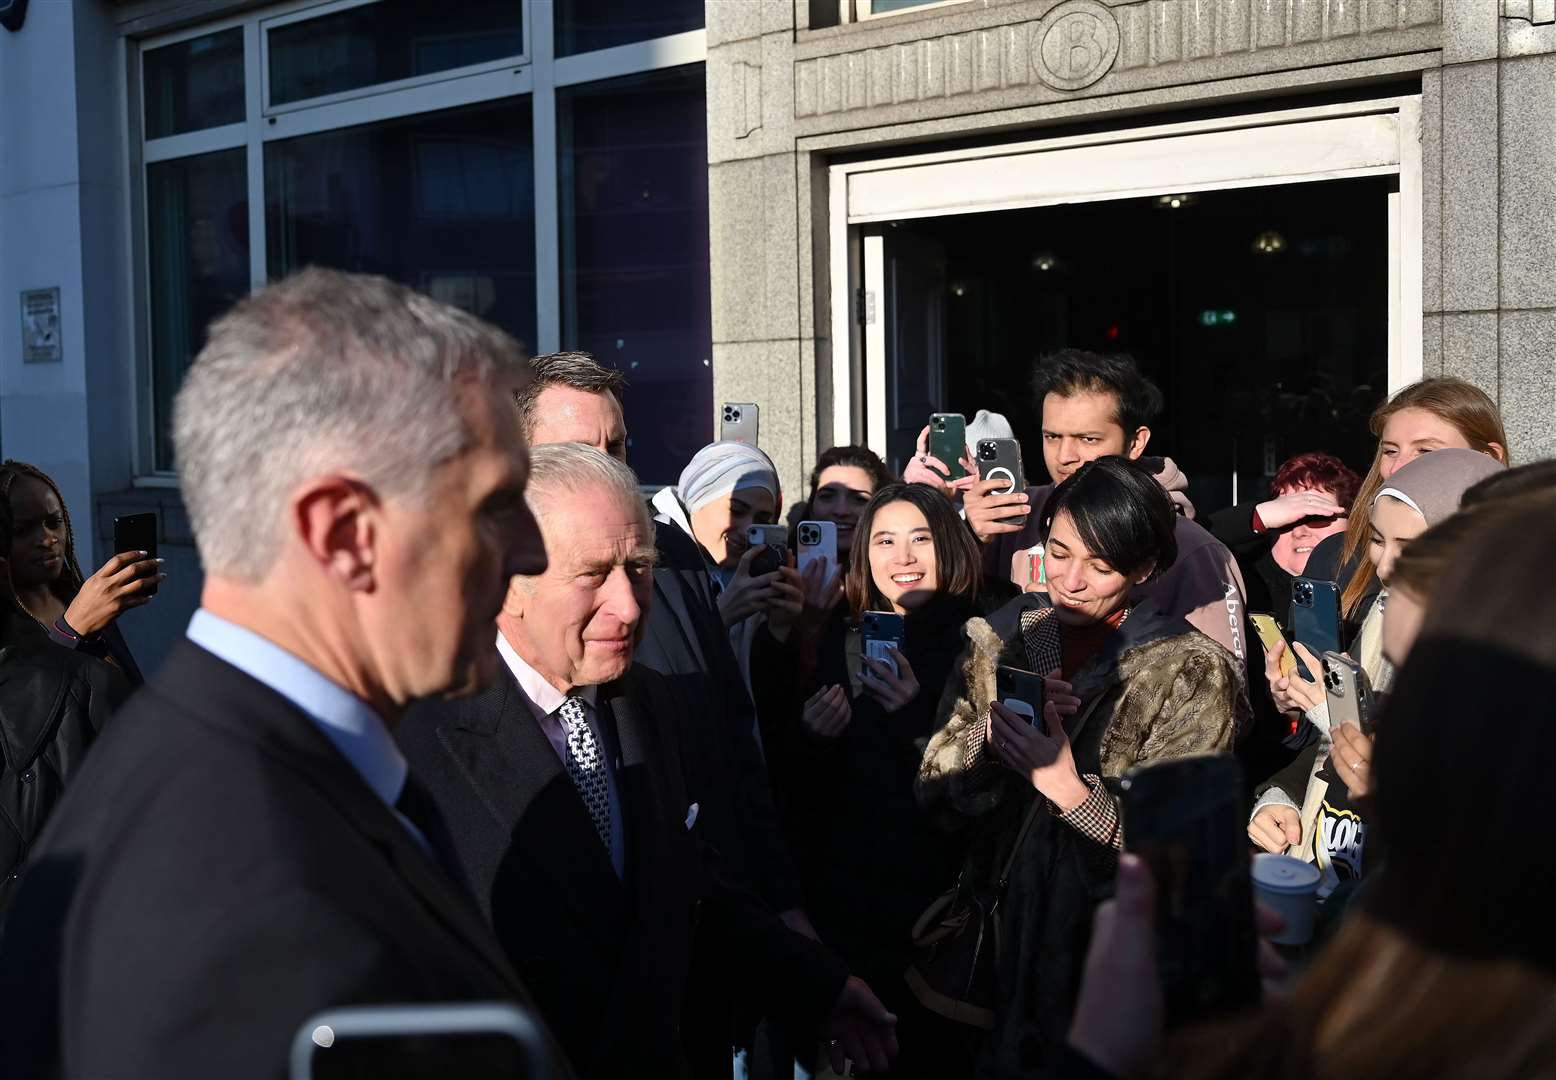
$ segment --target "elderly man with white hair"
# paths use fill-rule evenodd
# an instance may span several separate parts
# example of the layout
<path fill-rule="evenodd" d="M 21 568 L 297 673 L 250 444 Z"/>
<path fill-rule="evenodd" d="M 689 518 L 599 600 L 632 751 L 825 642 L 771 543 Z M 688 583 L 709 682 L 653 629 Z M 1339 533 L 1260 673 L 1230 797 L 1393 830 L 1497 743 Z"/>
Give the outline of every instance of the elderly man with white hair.
<path fill-rule="evenodd" d="M 827 948 L 787 928 L 768 907 L 724 881 L 698 826 L 700 807 L 688 799 L 682 769 L 684 704 L 664 677 L 633 662 L 652 588 L 653 528 L 631 469 L 589 445 L 559 443 L 534 448 L 528 498 L 542 528 L 550 563 L 544 572 L 516 576 L 508 587 L 495 637 L 508 671 L 489 691 L 473 699 L 420 706 L 401 731 L 401 742 L 450 826 L 456 855 L 505 948 L 573 1059 L 588 1078 L 682 1077 L 687 1073 L 680 1026 L 691 964 L 694 931 L 714 934 L 745 966 L 764 1004 L 799 1023 L 820 1023 L 832 1038 L 834 1055 L 883 1070 L 895 1052 L 894 1019 Z"/>
<path fill-rule="evenodd" d="M 509 576 L 540 573 L 547 563 L 525 497 L 527 454 L 507 397 L 525 372 L 520 346 L 493 326 L 383 279 L 313 269 L 258 291 L 215 322 L 177 397 L 172 425 L 183 493 L 206 576 L 201 607 L 168 662 L 105 730 L 63 800 L 17 891 L 0 944 L 0 1060 L 11 1077 L 273 1078 L 284 1074 L 294 1034 L 319 1010 L 350 1004 L 528 1000 L 481 914 L 432 853 L 443 827 L 390 735 L 412 700 L 484 686 L 502 664 L 490 630 Z"/>

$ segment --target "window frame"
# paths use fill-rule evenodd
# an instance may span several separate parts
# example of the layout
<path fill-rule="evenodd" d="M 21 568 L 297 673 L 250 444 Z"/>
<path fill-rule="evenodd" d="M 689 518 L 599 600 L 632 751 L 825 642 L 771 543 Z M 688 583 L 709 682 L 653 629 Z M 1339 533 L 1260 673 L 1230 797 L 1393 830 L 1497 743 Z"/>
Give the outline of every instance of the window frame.
<path fill-rule="evenodd" d="M 839 0 L 840 22 L 845 23 L 864 23 L 882 19 L 887 19 L 966 4 L 971 0 L 936 0 L 900 10 L 878 12 L 873 10 L 875 0 Z"/>
<path fill-rule="evenodd" d="M 551 352 L 561 348 L 562 309 L 556 90 L 562 88 L 707 61 L 705 28 L 558 58 L 551 0 L 512 0 L 523 8 L 524 55 L 271 107 L 269 101 L 268 30 L 381 0 L 293 0 L 168 31 L 125 37 L 127 87 L 129 266 L 133 302 L 129 344 L 134 363 L 136 433 L 133 472 L 136 486 L 169 487 L 177 484 L 177 472 L 157 466 L 155 442 L 159 423 L 153 367 L 149 183 L 147 169 L 154 164 L 222 150 L 244 148 L 247 172 L 250 290 L 261 288 L 267 280 L 264 161 L 265 145 L 274 141 L 505 99 L 528 97 L 532 111 L 536 292 L 536 352 Z M 243 27 L 245 115 L 243 122 L 146 140 L 144 53 L 233 28 Z"/>

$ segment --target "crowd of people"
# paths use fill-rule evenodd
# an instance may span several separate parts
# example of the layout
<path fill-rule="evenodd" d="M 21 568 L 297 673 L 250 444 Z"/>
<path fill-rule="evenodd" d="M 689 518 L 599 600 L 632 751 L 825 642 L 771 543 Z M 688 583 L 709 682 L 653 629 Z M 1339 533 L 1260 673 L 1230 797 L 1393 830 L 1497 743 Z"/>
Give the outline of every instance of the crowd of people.
<path fill-rule="evenodd" d="M 531 357 L 498 329 L 384 279 L 311 269 L 258 291 L 213 323 L 173 410 L 181 486 L 206 577 L 200 607 L 167 663 L 144 679 L 115 620 L 154 597 L 163 566 L 147 552 L 123 552 L 84 577 L 60 490 L 32 465 L 0 466 L 0 749 L 0 1062 L 15 1077 L 283 1077 L 294 1039 L 322 1010 L 355 1005 L 508 1002 L 536 1019 L 544 1075 L 590 1078 L 887 1077 L 1518 1077 L 1556 1074 L 1556 939 L 1544 910 L 1556 878 L 1535 833 L 1553 810 L 1556 586 L 1544 569 L 1556 544 L 1556 462 L 1518 466 L 1493 401 L 1467 382 L 1435 377 L 1399 390 L 1373 414 L 1377 453 L 1365 478 L 1319 447 L 1277 469 L 1264 497 L 1201 517 L 1176 464 L 1147 452 L 1167 402 L 1129 358 L 1067 350 L 1035 360 L 1031 390 L 1049 483 L 1020 490 L 929 453 L 928 428 L 901 478 L 866 447 L 826 449 L 792 508 L 770 457 L 746 442 L 710 442 L 649 500 L 627 463 L 626 379 L 582 352 Z M 1195 755 L 1234 756 L 1241 766 L 1248 849 L 1310 862 L 1319 874 L 1316 941 L 1301 953 L 1258 945 L 1269 992 L 1195 1024 L 1167 1024 L 1158 936 L 1163 884 L 1131 849 L 1123 779 L 1135 769 Z M 1331 715 L 1322 658 L 1297 639 L 1294 585 L 1335 597 L 1338 647 L 1375 694 L 1368 730 Z M 438 1076 L 514 1076 L 467 1044 L 449 1049 Z M 819 522 L 835 530 L 835 556 L 796 562 L 796 531 Z M 351 1076 L 411 1075 L 389 1045 Z M 1004 680 L 1029 674 L 1042 707 L 1022 713 Z M 900 627 L 884 651 L 868 638 L 872 618 Z M 783 524 L 787 543 L 754 543 L 751 527 Z M 1010 434 L 999 414 L 979 413 L 969 430 Z"/>

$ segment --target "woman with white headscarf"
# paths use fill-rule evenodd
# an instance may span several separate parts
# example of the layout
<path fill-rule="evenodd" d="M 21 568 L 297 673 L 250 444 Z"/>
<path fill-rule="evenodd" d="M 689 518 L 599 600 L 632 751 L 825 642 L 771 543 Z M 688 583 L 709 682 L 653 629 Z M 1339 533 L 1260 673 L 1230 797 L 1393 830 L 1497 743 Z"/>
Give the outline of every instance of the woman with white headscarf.
<path fill-rule="evenodd" d="M 768 456 L 756 447 L 734 442 L 714 442 L 697 453 L 683 471 L 676 487 L 662 490 L 651 500 L 658 522 L 678 527 L 698 542 L 709 560 L 711 573 L 721 589 L 717 601 L 749 690 L 751 686 L 752 656 L 784 642 L 804 607 L 803 582 L 791 567 L 752 576 L 751 563 L 762 549 L 750 547 L 746 535 L 749 525 L 774 523 L 781 498 L 777 472 Z M 763 638 L 772 638 L 772 647 Z"/>

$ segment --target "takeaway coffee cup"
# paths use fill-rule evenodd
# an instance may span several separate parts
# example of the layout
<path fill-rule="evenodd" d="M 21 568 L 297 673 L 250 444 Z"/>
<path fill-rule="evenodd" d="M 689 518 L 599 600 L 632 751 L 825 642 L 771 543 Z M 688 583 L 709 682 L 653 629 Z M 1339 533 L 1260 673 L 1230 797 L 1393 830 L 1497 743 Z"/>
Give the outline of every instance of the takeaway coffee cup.
<path fill-rule="evenodd" d="M 1255 856 L 1251 874 L 1256 900 L 1279 913 L 1285 923 L 1285 929 L 1268 939 L 1278 945 L 1304 945 L 1312 939 L 1316 894 L 1322 875 L 1316 866 L 1291 856 L 1262 853 Z"/>

